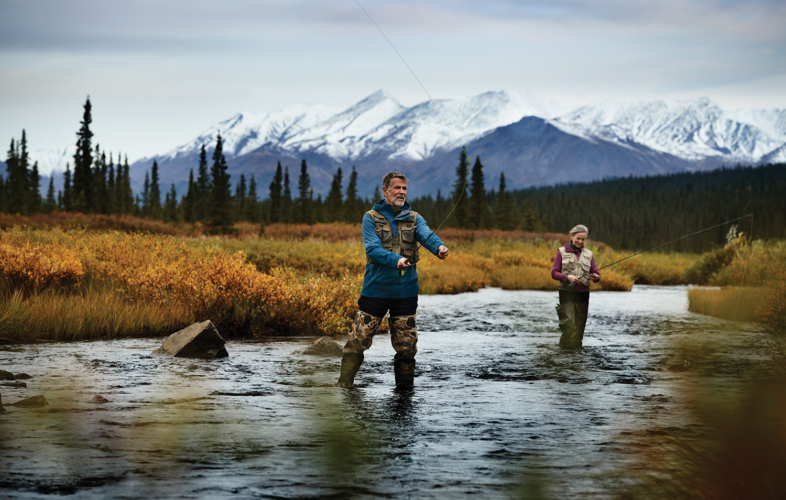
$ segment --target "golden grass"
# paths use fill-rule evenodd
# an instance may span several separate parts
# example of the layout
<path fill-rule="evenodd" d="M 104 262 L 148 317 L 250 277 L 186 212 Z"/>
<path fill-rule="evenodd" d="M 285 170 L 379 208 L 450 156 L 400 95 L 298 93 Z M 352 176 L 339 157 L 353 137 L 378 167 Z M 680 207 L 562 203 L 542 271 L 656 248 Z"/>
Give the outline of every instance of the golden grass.
<path fill-rule="evenodd" d="M 766 288 L 755 288 L 745 287 L 741 288 L 725 287 L 721 289 L 691 288 L 688 292 L 689 310 L 701 314 L 738 321 L 760 321 L 764 319 L 756 312 L 766 300 L 769 292 Z"/>

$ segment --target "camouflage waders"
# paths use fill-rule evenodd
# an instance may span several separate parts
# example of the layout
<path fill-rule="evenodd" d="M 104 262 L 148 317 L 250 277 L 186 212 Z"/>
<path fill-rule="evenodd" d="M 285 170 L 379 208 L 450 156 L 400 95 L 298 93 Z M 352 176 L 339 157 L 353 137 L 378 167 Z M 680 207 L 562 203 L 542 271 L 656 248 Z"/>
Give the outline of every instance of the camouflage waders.
<path fill-rule="evenodd" d="M 417 338 L 416 315 L 408 315 L 406 316 L 398 316 L 389 318 L 391 342 L 396 352 L 394 359 L 394 370 L 396 385 L 398 387 L 412 387 L 414 382 L 415 356 L 417 352 Z"/>
<path fill-rule="evenodd" d="M 416 315 L 389 317 L 391 342 L 396 353 L 394 360 L 394 370 L 397 386 L 412 386 L 414 379 L 415 355 L 417 351 L 417 338 Z M 350 387 L 354 382 L 354 378 L 364 358 L 364 351 L 371 347 L 372 341 L 383 318 L 375 317 L 360 310 L 355 321 L 350 329 L 349 338 L 344 347 L 341 368 L 341 372 L 338 384 L 343 387 Z"/>
<path fill-rule="evenodd" d="M 355 375 L 363 361 L 364 357 L 363 352 L 371 346 L 373 338 L 379 328 L 382 318 L 376 317 L 359 310 L 355 320 L 350 329 L 349 338 L 343 349 L 343 355 L 341 365 L 341 370 L 338 384 L 343 387 L 349 387 L 353 385 Z"/>

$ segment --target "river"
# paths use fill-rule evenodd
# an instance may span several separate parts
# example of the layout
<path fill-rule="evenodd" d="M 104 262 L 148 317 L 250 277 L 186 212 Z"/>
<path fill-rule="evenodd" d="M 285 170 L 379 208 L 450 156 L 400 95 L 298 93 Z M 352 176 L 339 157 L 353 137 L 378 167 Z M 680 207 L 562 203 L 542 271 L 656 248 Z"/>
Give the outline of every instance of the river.
<path fill-rule="evenodd" d="M 420 296 L 416 389 L 408 393 L 393 389 L 392 350 L 387 334 L 377 336 L 351 390 L 334 387 L 340 360 L 294 354 L 315 338 L 277 338 L 228 342 L 229 359 L 199 361 L 151 356 L 161 338 L 1 346 L 0 369 L 31 374 L 26 388 L 0 387 L 7 413 L 0 415 L 0 496 L 11 498 L 284 498 L 464 498 L 517 498 L 523 495 L 547 498 L 614 498 L 658 474 L 669 475 L 669 467 L 655 459 L 676 441 L 712 446 L 711 429 L 702 415 L 733 406 L 749 382 L 769 371 L 768 335 L 755 326 L 688 313 L 686 287 L 635 286 L 631 293 L 593 292 L 583 350 L 563 351 L 557 345 L 556 292 L 484 290 L 457 296 Z M 43 393 L 50 405 L 39 408 L 9 407 L 14 401 Z M 111 402 L 100 405 L 89 402 L 98 393 Z"/>

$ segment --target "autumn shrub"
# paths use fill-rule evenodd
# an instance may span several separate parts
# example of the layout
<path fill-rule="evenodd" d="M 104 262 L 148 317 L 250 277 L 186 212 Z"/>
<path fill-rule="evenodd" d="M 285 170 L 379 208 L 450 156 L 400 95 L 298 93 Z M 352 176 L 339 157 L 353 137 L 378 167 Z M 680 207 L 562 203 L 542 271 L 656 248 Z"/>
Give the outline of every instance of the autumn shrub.
<path fill-rule="evenodd" d="M 48 287 L 59 286 L 78 287 L 85 273 L 78 255 L 73 249 L 58 245 L 47 246 L 29 241 L 6 241 L 0 240 L 0 277 L 8 288 L 29 291 L 40 291 Z"/>
<path fill-rule="evenodd" d="M 474 265 L 471 257 L 467 258 L 461 255 L 450 257 L 450 262 L 442 261 L 426 256 L 418 264 L 418 270 L 420 289 L 420 294 L 454 294 L 475 291 L 489 284 L 490 280 L 483 271 Z"/>
<path fill-rule="evenodd" d="M 525 290 L 529 289 L 538 290 L 555 290 L 559 284 L 551 278 L 550 270 L 539 267 L 521 265 L 500 267 L 491 272 L 491 285 L 508 290 Z"/>
<path fill-rule="evenodd" d="M 264 236 L 268 239 L 292 241 L 313 239 L 331 242 L 348 241 L 360 241 L 362 238 L 361 224 L 334 223 L 306 225 L 308 224 L 289 224 L 276 223 L 264 227 Z"/>

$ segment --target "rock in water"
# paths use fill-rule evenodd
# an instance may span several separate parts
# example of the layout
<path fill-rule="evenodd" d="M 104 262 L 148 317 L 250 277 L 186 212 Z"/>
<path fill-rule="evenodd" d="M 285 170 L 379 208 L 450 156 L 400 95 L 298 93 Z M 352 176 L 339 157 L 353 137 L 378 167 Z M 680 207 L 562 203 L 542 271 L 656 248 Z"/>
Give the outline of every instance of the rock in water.
<path fill-rule="evenodd" d="M 96 395 L 88 402 L 96 404 L 102 404 L 110 402 L 110 401 L 101 395 Z"/>
<path fill-rule="evenodd" d="M 17 380 L 24 380 L 32 378 L 33 377 L 28 374 L 24 373 L 18 373 L 14 375 L 14 378 Z"/>
<path fill-rule="evenodd" d="M 0 414 L 6 412 L 2 404 L 2 396 L 0 393 Z"/>
<path fill-rule="evenodd" d="M 0 383 L 0 386 L 5 386 L 17 388 L 26 388 L 27 386 L 25 382 L 13 381 L 15 382 L 4 382 Z"/>
<path fill-rule="evenodd" d="M 0 380 L 14 380 L 14 376 L 13 373 L 4 370 L 0 370 Z"/>
<path fill-rule="evenodd" d="M 163 343 L 161 347 L 153 352 L 153 354 L 165 354 L 178 357 L 208 359 L 228 357 L 228 353 L 224 347 L 225 341 L 210 320 L 193 324 L 188 327 L 169 336 Z"/>
<path fill-rule="evenodd" d="M 304 349 L 299 351 L 300 354 L 315 355 L 340 357 L 343 353 L 343 348 L 328 336 L 323 336 L 316 341 L 311 345 Z"/>
<path fill-rule="evenodd" d="M 47 401 L 43 395 L 38 395 L 18 401 L 14 403 L 10 404 L 10 406 L 25 407 L 39 407 L 48 405 Z"/>

